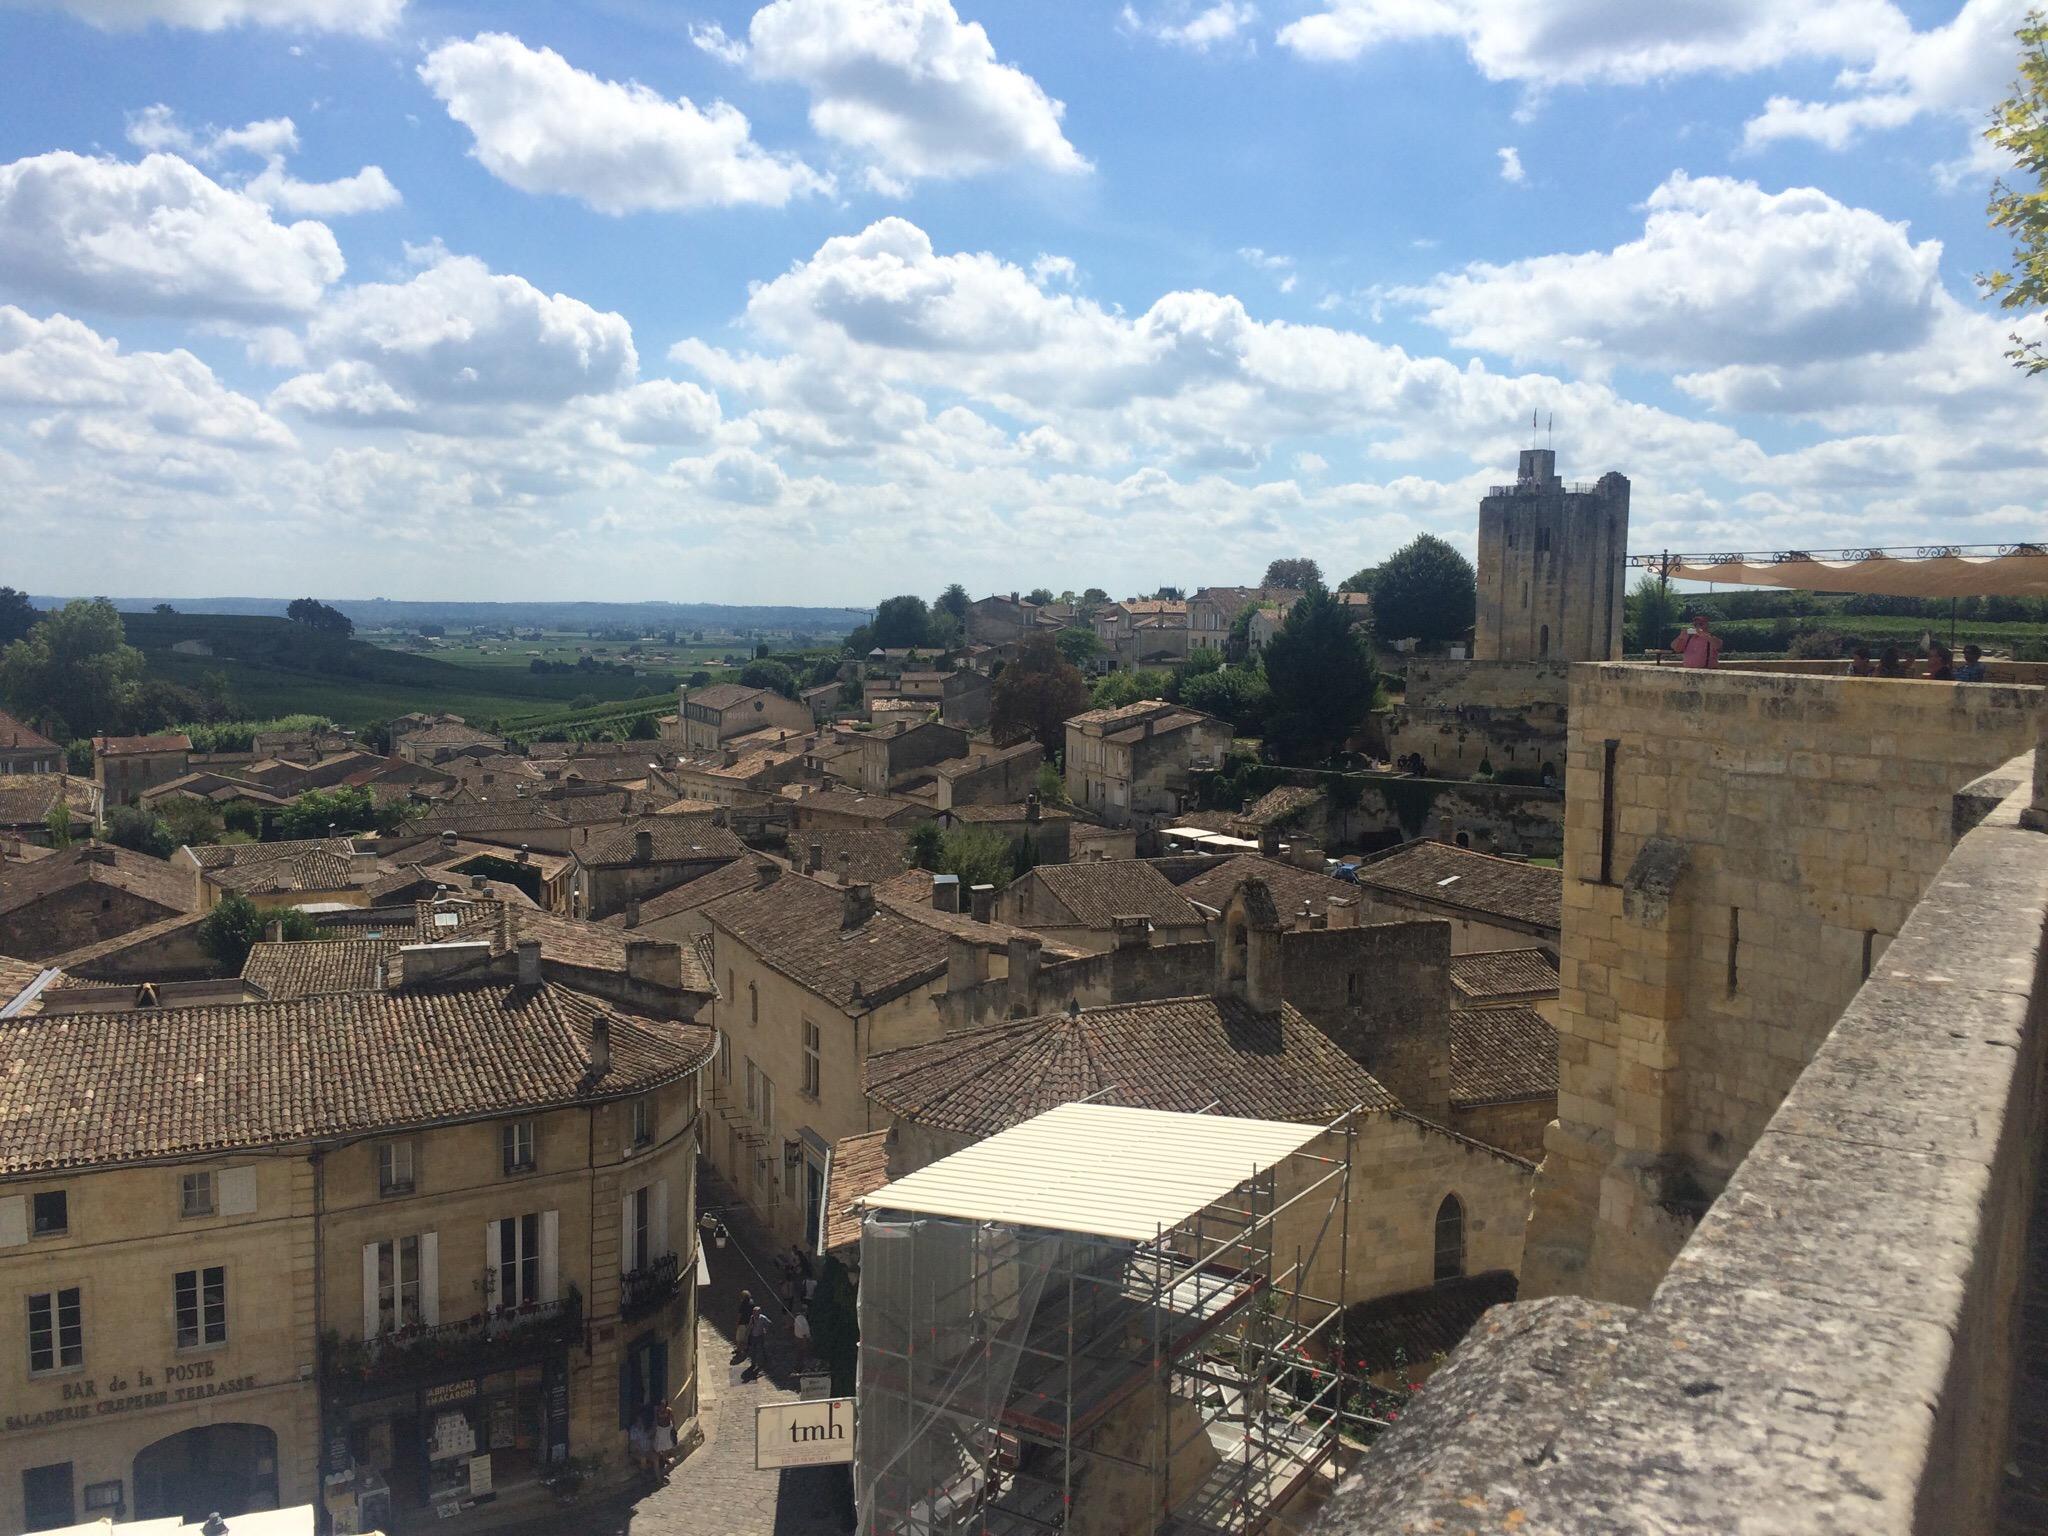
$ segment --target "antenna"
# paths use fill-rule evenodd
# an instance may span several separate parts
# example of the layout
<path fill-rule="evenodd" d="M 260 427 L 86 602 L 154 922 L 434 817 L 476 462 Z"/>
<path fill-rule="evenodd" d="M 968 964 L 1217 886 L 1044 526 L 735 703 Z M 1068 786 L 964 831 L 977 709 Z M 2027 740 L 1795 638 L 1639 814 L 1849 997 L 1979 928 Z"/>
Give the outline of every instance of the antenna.
<path fill-rule="evenodd" d="M 1531 435 L 1531 446 L 1534 447 L 1537 431 L 1538 413 L 1537 409 L 1532 407 Z"/>
<path fill-rule="evenodd" d="M 1554 449 L 1554 412 L 1549 412 L 1546 417 L 1546 447 Z"/>

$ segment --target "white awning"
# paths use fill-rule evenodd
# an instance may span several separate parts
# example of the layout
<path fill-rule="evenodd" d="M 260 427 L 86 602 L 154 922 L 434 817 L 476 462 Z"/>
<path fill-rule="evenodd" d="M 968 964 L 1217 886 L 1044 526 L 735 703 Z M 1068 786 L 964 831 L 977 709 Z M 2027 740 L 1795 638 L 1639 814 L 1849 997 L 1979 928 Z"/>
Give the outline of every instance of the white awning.
<path fill-rule="evenodd" d="M 1874 554 L 1858 560 L 1786 559 L 1769 561 L 1683 562 L 1675 559 L 1669 570 L 1670 577 L 1710 583 L 1749 585 L 1801 590 L 1929 598 L 1984 596 L 2048 597 L 2048 553 L 2020 552 L 1985 556 L 1939 555 L 1916 559 Z"/>
<path fill-rule="evenodd" d="M 1304 1148 L 1323 1132 L 1322 1126 L 1087 1103 L 1064 1104 L 884 1186 L 859 1203 L 866 1213 L 899 1212 L 995 1222 L 1146 1242 L 1223 1199 L 1242 1183 Z"/>

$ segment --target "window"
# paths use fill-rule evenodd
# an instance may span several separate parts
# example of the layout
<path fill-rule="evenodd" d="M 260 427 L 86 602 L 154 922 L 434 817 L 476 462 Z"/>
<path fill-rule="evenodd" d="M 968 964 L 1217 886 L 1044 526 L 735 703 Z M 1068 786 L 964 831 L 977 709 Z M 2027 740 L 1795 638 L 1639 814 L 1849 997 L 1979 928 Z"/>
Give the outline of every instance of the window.
<path fill-rule="evenodd" d="M 1433 1281 L 1440 1282 L 1464 1275 L 1463 1213 L 1461 1203 L 1455 1194 L 1447 1194 L 1439 1208 L 1435 1220 Z"/>
<path fill-rule="evenodd" d="M 759 1024 L 759 1001 L 757 984 L 750 981 L 748 990 L 750 1006 L 750 1023 Z"/>
<path fill-rule="evenodd" d="M 1362 1000 L 1363 994 L 1362 979 L 1359 973 L 1351 972 L 1346 975 L 1346 1000 L 1348 1005 L 1357 1006 Z"/>
<path fill-rule="evenodd" d="M 507 1175 L 529 1171 L 535 1167 L 534 1141 L 534 1128 L 532 1120 L 521 1120 L 508 1123 L 502 1128 L 501 1139 L 503 1170 Z"/>
<path fill-rule="evenodd" d="M 215 1176 L 211 1171 L 181 1174 L 180 1211 L 182 1217 L 201 1217 L 213 1215 L 216 1209 L 215 1190 Z"/>
<path fill-rule="evenodd" d="M 30 1373 L 44 1373 L 81 1367 L 83 1362 L 81 1290 L 75 1286 L 51 1292 L 31 1294 L 27 1297 L 29 1362 Z"/>
<path fill-rule="evenodd" d="M 224 1266 L 177 1272 L 174 1279 L 176 1348 L 189 1349 L 225 1343 L 227 1336 Z"/>
<path fill-rule="evenodd" d="M 772 1134 L 775 1122 L 774 1109 L 774 1085 L 764 1072 L 760 1078 L 761 1091 L 760 1108 L 760 1117 L 763 1128 Z"/>
<path fill-rule="evenodd" d="M 1619 742 L 1609 738 L 1603 744 L 1603 754 L 1601 802 L 1601 835 L 1599 861 L 1599 879 L 1601 884 L 1612 884 L 1616 812 L 1616 790 L 1615 781 Z"/>
<path fill-rule="evenodd" d="M 68 1230 L 68 1204 L 66 1192 L 59 1190 L 37 1193 L 32 1198 L 32 1229 L 34 1237 L 62 1235 Z"/>
<path fill-rule="evenodd" d="M 536 1213 L 496 1222 L 498 1240 L 496 1274 L 498 1301 L 501 1306 L 511 1308 L 532 1304 L 541 1300 L 540 1218 Z"/>
<path fill-rule="evenodd" d="M 749 1115 L 759 1115 L 759 1095 L 760 1075 L 759 1070 L 752 1058 L 748 1058 L 746 1065 L 746 1107 Z"/>
<path fill-rule="evenodd" d="M 377 1243 L 377 1332 L 381 1334 L 422 1322 L 420 1243 L 416 1236 Z"/>
<path fill-rule="evenodd" d="M 410 1140 L 380 1144 L 378 1150 L 379 1194 L 386 1196 L 410 1194 L 415 1190 L 414 1145 Z"/>
<path fill-rule="evenodd" d="M 809 1020 L 804 1020 L 804 1073 L 803 1092 L 807 1096 L 816 1100 L 821 1094 L 821 1030 L 817 1024 Z"/>
<path fill-rule="evenodd" d="M 652 1095 L 645 1095 L 630 1101 L 628 1135 L 629 1145 L 636 1147 L 646 1146 L 654 1139 L 655 1104 Z"/>
<path fill-rule="evenodd" d="M 627 1244 L 626 1267 L 629 1271 L 644 1268 L 651 1258 L 650 1232 L 652 1215 L 652 1189 L 649 1185 L 632 1193 L 628 1227 L 625 1236 Z"/>
<path fill-rule="evenodd" d="M 1729 911 L 1728 935 L 1726 965 L 1726 986 L 1728 994 L 1732 995 L 1738 990 L 1738 970 L 1740 935 L 1740 909 L 1732 906 Z"/>

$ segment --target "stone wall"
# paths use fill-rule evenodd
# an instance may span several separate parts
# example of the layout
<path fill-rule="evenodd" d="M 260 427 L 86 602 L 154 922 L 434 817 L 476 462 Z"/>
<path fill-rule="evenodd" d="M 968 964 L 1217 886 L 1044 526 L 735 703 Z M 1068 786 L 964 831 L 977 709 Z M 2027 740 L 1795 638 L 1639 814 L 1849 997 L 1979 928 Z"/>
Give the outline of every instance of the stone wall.
<path fill-rule="evenodd" d="M 1951 848 L 1950 798 L 1963 783 L 2030 745 L 2043 717 L 2044 693 L 2032 688 L 1607 665 L 1573 669 L 1560 985 L 1560 1096 L 1532 1216 L 1525 1295 L 1566 1291 L 1638 1302 L 1650 1294 L 1705 1203 L 1725 1184 L 1858 987 L 1876 966 Z"/>
<path fill-rule="evenodd" d="M 1496 774 L 1527 773 L 1540 778 L 1546 767 L 1562 780 L 1568 667 L 1562 661 L 1451 661 L 1414 659 L 1407 662 L 1404 700 L 1389 710 L 1385 728 L 1388 751 L 1399 759 L 1420 754 L 1434 778 L 1468 779 L 1487 762 Z"/>
<path fill-rule="evenodd" d="M 1355 928 L 1290 930 L 1283 937 L 1284 997 L 1413 1110 L 1441 1122 L 1449 1115 L 1450 932 L 1446 924 L 1428 920 L 1372 924 Z"/>
<path fill-rule="evenodd" d="M 1523 450 L 1516 485 L 1499 488 L 1482 500 L 1478 526 L 1475 655 L 1483 660 L 1540 660 L 1603 661 L 1621 653 L 1630 483 L 1622 474 L 1607 473 L 1592 487 L 1566 486 L 1554 474 L 1555 458 L 1550 449 Z"/>
<path fill-rule="evenodd" d="M 1561 1296 L 1492 1310 L 1326 1508 L 1316 1536 L 1431 1530 L 1517 1530 L 1525 1536 L 1716 1536 L 1733 1531 L 1852 1536 L 1931 1536 L 1992 1530 L 2006 1461 L 2028 1207 L 2041 1135 L 2044 921 L 2048 921 L 2048 840 L 2019 824 L 2024 788 L 1961 840 L 1908 914 L 1872 978 L 1858 990 L 1643 1309 Z M 1945 695 L 1944 685 L 1890 684 Z M 1904 700 L 1904 722 L 1927 707 Z"/>
<path fill-rule="evenodd" d="M 953 765 L 939 776 L 936 805 L 942 809 L 958 805 L 1012 804 L 1023 801 L 1033 789 L 1044 758 L 1043 749 L 1033 742 L 1020 749 L 995 750 L 972 743 L 966 750 L 967 762 Z"/>
<path fill-rule="evenodd" d="M 138 929 L 178 914 L 174 910 L 110 884 L 84 880 L 7 914 L 2 952 L 28 962 L 42 960 Z"/>
<path fill-rule="evenodd" d="M 1546 1132 L 1555 1115 L 1555 1096 L 1543 1098 L 1464 1106 L 1453 1109 L 1448 1120 L 1450 1127 L 1463 1135 L 1536 1162 L 1543 1158 Z"/>

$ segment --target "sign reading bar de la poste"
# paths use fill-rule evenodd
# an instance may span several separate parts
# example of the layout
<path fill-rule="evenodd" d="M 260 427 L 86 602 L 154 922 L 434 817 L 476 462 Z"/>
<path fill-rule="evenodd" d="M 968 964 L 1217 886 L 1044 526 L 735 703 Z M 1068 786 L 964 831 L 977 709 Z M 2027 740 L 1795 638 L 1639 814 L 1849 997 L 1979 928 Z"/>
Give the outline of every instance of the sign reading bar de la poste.
<path fill-rule="evenodd" d="M 768 1404 L 757 1408 L 756 1435 L 756 1468 L 762 1470 L 789 1467 L 849 1463 L 853 1460 L 854 1399 L 842 1397 Z"/>

